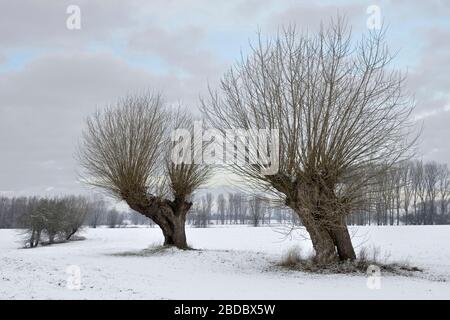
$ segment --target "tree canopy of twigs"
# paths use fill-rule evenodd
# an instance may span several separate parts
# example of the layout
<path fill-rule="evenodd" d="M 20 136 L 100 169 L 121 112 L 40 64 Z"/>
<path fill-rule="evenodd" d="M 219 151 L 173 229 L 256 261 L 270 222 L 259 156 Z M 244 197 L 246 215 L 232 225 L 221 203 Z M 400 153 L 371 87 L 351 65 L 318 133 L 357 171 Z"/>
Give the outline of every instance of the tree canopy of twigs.
<path fill-rule="evenodd" d="M 277 174 L 263 175 L 260 165 L 234 164 L 230 167 L 256 187 L 272 191 L 297 213 L 310 234 L 318 259 L 323 262 L 334 260 L 337 253 L 341 260 L 354 259 L 355 255 L 343 218 L 357 205 L 366 187 L 391 166 L 409 157 L 409 151 L 415 140 L 411 135 L 413 129 L 409 117 L 413 107 L 412 99 L 404 90 L 404 73 L 390 67 L 392 58 L 385 41 L 385 29 L 370 31 L 357 41 L 353 39 L 345 18 L 337 17 L 315 34 L 298 31 L 294 26 L 284 28 L 274 37 L 266 40 L 260 35 L 256 44 L 251 47 L 251 53 L 240 60 L 223 76 L 218 90 L 210 89 L 209 98 L 202 100 L 202 108 L 211 126 L 224 130 L 236 128 L 255 129 L 279 129 L 279 169 Z"/>
<path fill-rule="evenodd" d="M 104 111 L 98 112 L 88 119 L 78 157 L 83 169 L 84 180 L 91 185 L 101 188 L 118 198 L 126 201 L 131 208 L 150 218 L 161 227 L 165 238 L 165 244 L 183 248 L 187 248 L 184 226 L 186 215 L 192 205 L 190 195 L 209 178 L 209 168 L 200 164 L 184 163 L 174 163 L 170 160 L 172 148 L 175 142 L 170 140 L 172 129 L 184 128 L 192 123 L 190 115 L 182 109 L 168 110 L 159 94 L 144 94 L 142 95 L 130 95 L 118 101 L 117 105 L 108 107 Z"/>

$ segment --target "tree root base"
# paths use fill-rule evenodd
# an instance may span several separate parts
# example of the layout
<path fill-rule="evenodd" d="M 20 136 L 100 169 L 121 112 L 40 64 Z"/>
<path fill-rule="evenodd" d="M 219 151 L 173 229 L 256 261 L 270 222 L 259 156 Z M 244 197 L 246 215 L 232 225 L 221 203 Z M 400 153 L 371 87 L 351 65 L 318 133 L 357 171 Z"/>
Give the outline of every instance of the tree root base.
<path fill-rule="evenodd" d="M 313 255 L 306 257 L 301 257 L 300 253 L 295 250 L 290 250 L 283 258 L 281 262 L 276 265 L 279 267 L 286 268 L 286 269 L 310 273 L 327 274 L 360 274 L 369 275 L 378 271 L 384 274 L 400 275 L 405 276 L 411 276 L 415 272 L 423 272 L 423 270 L 406 262 L 394 262 L 390 263 L 386 262 L 380 262 L 376 257 L 370 258 L 364 255 L 360 255 L 357 259 L 353 260 L 341 261 L 337 260 L 326 264 L 319 264 Z"/>

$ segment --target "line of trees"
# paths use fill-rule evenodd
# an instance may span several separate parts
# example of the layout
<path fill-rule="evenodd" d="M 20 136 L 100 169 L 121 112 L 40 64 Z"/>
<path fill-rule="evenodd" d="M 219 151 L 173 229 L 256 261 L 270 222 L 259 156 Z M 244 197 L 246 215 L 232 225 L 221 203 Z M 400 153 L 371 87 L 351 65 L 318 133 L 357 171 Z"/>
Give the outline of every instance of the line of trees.
<path fill-rule="evenodd" d="M 450 171 L 447 164 L 438 163 L 434 161 L 427 162 L 412 160 L 391 168 L 384 174 L 378 176 L 376 181 L 368 187 L 361 200 L 363 204 L 346 217 L 347 223 L 351 225 L 427 225 L 450 224 Z M 195 201 L 187 222 L 197 227 L 205 227 L 212 224 L 247 224 L 256 226 L 277 223 L 283 224 L 287 223 L 302 224 L 289 208 L 275 205 L 265 198 L 238 193 L 218 194 L 216 198 L 211 193 L 207 194 Z"/>
<path fill-rule="evenodd" d="M 349 224 L 364 225 L 370 224 L 383 225 L 419 225 L 450 224 L 449 204 L 450 194 L 450 172 L 447 165 L 434 162 L 410 161 L 394 167 L 385 174 L 379 176 L 375 184 L 371 185 L 365 194 L 364 205 L 357 211 L 348 216 L 347 220 Z"/>
<path fill-rule="evenodd" d="M 38 219 L 52 221 L 56 224 L 70 223 L 71 218 L 76 218 L 76 223 L 93 228 L 102 227 L 112 228 L 130 226 L 155 226 L 154 222 L 149 218 L 138 213 L 133 210 L 127 211 L 121 211 L 110 207 L 110 203 L 103 197 L 97 196 L 91 199 L 79 196 L 70 196 L 49 198 L 45 197 L 10 197 L 1 196 L 0 201 L 0 229 L 21 229 L 28 228 L 34 223 L 40 223 Z M 277 223 L 298 223 L 298 219 L 292 215 L 289 208 L 275 207 L 267 199 L 256 196 L 249 196 L 243 193 L 237 193 L 219 194 L 216 198 L 211 192 L 201 197 L 194 199 L 193 206 L 188 215 L 186 223 L 195 227 L 206 227 L 210 225 L 227 224 L 244 224 L 256 226 Z"/>
<path fill-rule="evenodd" d="M 240 192 L 226 194 L 220 193 L 216 197 L 211 193 L 207 193 L 203 196 L 195 200 L 190 213 L 187 219 L 187 223 L 195 227 L 207 227 L 210 225 L 249 225 L 256 226 L 275 224 L 299 224 L 299 221 L 289 208 L 273 204 L 266 198 L 256 195 L 247 195 Z"/>
<path fill-rule="evenodd" d="M 385 175 L 379 177 L 378 183 L 372 185 L 366 194 L 362 208 L 350 214 L 347 218 L 348 225 L 415 225 L 450 224 L 450 171 L 447 165 L 432 161 L 428 162 L 415 160 L 406 162 L 389 170 Z M 143 225 L 154 226 L 154 221 L 132 210 L 123 212 L 109 206 L 108 200 L 100 196 L 89 199 L 77 196 L 69 196 L 57 198 L 23 197 L 10 197 L 0 196 L 0 228 L 30 228 L 30 246 L 37 245 L 41 240 L 38 234 L 44 236 L 44 242 L 50 242 L 68 240 L 83 225 L 93 228 L 100 226 L 114 228 L 129 225 Z M 256 226 L 276 224 L 302 224 L 290 208 L 272 204 L 268 199 L 254 195 L 250 196 L 240 192 L 234 193 L 221 193 L 215 196 L 211 193 L 195 198 L 186 223 L 195 227 L 207 227 L 213 225 L 249 225 Z"/>
<path fill-rule="evenodd" d="M 120 211 L 115 208 L 110 208 L 110 203 L 104 198 L 98 195 L 90 200 L 89 212 L 86 217 L 85 224 L 86 225 L 92 228 L 96 228 L 99 226 L 106 226 L 110 228 L 122 227 L 128 225 L 144 225 L 155 226 L 152 220 L 138 213 L 133 210 L 127 211 Z"/>

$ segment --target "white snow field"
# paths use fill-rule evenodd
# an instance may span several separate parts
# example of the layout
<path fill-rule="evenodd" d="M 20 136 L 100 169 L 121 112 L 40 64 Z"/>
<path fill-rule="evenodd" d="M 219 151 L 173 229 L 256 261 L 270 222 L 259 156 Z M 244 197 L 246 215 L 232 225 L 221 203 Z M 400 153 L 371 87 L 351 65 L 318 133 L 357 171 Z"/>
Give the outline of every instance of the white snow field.
<path fill-rule="evenodd" d="M 199 250 L 193 251 L 168 250 L 163 252 L 139 256 L 133 255 L 117 255 L 126 252 L 138 252 L 150 246 L 161 243 L 162 235 L 158 228 L 86 229 L 83 233 L 87 240 L 30 249 L 21 249 L 21 236 L 18 230 L 0 230 L 0 299 L 7 299 L 450 299 L 450 226 L 351 227 L 355 246 L 378 247 L 383 255 L 388 254 L 391 261 L 406 261 L 425 270 L 411 277 L 382 274 L 378 285 L 368 285 L 368 278 L 363 275 L 314 274 L 288 270 L 275 267 L 284 252 L 297 245 L 307 252 L 311 247 L 309 241 L 298 233 L 287 239 L 272 227 L 253 227 L 235 226 L 201 229 L 187 228 L 188 244 Z M 80 282 L 76 276 L 76 270 L 80 271 Z"/>

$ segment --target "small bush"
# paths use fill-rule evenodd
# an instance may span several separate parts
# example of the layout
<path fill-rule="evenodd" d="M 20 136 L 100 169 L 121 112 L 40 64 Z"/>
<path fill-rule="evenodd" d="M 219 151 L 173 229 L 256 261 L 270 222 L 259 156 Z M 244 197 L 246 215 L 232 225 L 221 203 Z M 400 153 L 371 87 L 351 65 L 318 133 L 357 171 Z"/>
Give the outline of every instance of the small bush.
<path fill-rule="evenodd" d="M 41 245 L 67 241 L 72 239 L 81 228 L 85 219 L 88 208 L 88 203 L 84 198 L 78 197 L 66 197 L 62 198 L 50 198 L 40 199 L 36 204 L 24 218 L 24 223 L 27 229 L 27 237 L 25 241 L 25 246 L 32 248 Z"/>
<path fill-rule="evenodd" d="M 290 249 L 283 255 L 280 265 L 281 266 L 290 268 L 294 268 L 300 264 L 304 259 L 302 259 L 301 255 L 301 251 L 300 247 L 294 247 Z"/>

